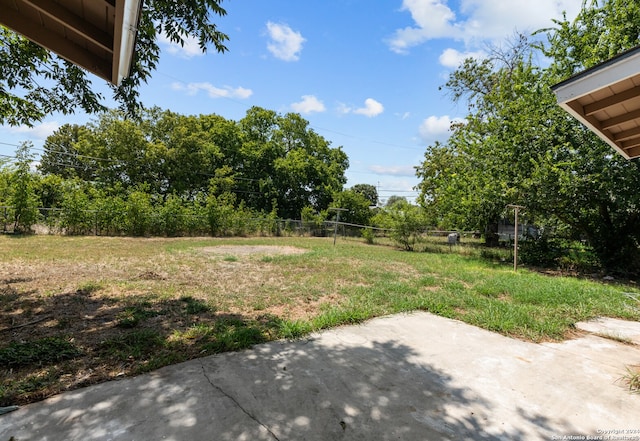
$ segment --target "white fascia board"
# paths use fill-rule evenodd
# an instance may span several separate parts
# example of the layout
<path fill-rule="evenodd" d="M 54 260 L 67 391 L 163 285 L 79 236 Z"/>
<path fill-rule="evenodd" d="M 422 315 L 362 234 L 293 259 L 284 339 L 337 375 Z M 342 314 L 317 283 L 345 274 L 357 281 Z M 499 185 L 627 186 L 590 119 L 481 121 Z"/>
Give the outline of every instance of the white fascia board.
<path fill-rule="evenodd" d="M 116 85 L 120 85 L 123 79 L 129 76 L 130 72 L 137 32 L 138 23 L 142 0 L 124 0 L 124 10 L 119 57 L 118 70 L 117 74 Z"/>
<path fill-rule="evenodd" d="M 611 60 L 584 72 L 553 87 L 558 103 L 562 104 L 568 102 L 609 86 L 621 81 L 637 75 L 640 71 L 640 48 L 636 49 L 622 55 L 619 59 L 615 58 Z"/>

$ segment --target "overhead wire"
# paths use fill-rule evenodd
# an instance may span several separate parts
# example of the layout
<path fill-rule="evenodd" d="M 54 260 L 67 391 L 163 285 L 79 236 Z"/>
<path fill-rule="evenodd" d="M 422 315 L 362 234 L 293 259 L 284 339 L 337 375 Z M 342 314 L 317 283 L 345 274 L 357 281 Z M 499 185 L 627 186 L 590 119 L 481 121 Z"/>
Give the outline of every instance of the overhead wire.
<path fill-rule="evenodd" d="M 410 150 L 422 150 L 422 147 L 412 147 L 391 143 L 368 139 L 315 125 L 310 123 L 309 127 L 316 130 L 332 133 L 349 138 L 363 141 L 369 143 Z M 84 159 L 95 161 L 100 161 L 127 164 L 127 161 L 116 159 L 104 158 L 96 157 L 46 148 L 34 147 L 32 145 L 31 149 L 41 151 L 47 153 L 52 153 L 60 155 L 65 155 L 79 160 Z M 251 107 L 244 102 L 232 98 L 214 90 L 207 90 L 208 93 L 216 95 L 223 99 L 233 102 L 242 106 L 247 109 Z M 57 163 L 49 162 L 53 165 L 66 166 L 74 168 L 79 168 L 81 167 L 86 169 L 86 165 L 83 166 L 56 162 Z M 182 80 L 162 72 L 157 72 L 158 74 L 182 83 Z M 262 181 L 257 179 L 237 177 L 233 179 L 256 182 Z M 215 175 L 201 172 L 195 172 L 195 174 L 211 177 L 216 177 Z M 1 145 L 19 147 L 19 145 L 5 142 L 0 142 Z M 349 173 L 356 173 L 365 174 L 368 172 L 346 171 Z M 1 156 L 11 158 L 6 155 L 0 155 Z"/>

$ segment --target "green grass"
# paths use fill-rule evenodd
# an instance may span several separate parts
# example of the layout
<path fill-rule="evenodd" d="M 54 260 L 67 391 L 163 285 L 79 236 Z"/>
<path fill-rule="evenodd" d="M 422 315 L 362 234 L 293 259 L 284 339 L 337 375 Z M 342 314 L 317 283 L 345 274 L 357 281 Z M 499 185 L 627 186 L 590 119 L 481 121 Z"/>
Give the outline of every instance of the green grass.
<path fill-rule="evenodd" d="M 142 304 L 125 307 L 124 310 L 116 315 L 117 326 L 124 328 L 132 328 L 138 326 L 143 321 L 149 318 L 159 315 L 160 313 L 150 309 L 148 302 L 140 303 Z"/>
<path fill-rule="evenodd" d="M 45 365 L 52 364 L 60 361 L 74 358 L 82 354 L 82 351 L 71 342 L 64 338 L 50 337 L 28 342 L 12 342 L 8 345 L 0 349 L 0 366 L 12 368 L 24 366 L 32 364 Z"/>
<path fill-rule="evenodd" d="M 564 339 L 577 322 L 600 316 L 640 321 L 640 296 L 635 285 L 609 284 L 577 278 L 549 276 L 522 268 L 516 274 L 509 263 L 477 247 L 456 247 L 451 251 L 441 244 L 429 245 L 432 252 L 404 252 L 376 239 L 376 245 L 367 245 L 363 239 L 339 240 L 334 247 L 332 238 L 267 238 L 218 239 L 204 238 L 151 239 L 37 236 L 12 239 L 0 236 L 0 274 L 12 274 L 11 279 L 0 280 L 0 330 L 31 321 L 36 323 L 2 335 L 7 338 L 0 343 L 0 365 L 17 368 L 0 381 L 0 405 L 33 400 L 62 389 L 62 378 L 77 378 L 89 370 L 104 372 L 92 382 L 109 380 L 111 373 L 135 374 L 207 354 L 237 350 L 274 339 L 303 337 L 311 332 L 340 325 L 359 323 L 377 316 L 420 310 L 459 320 L 512 337 L 536 342 Z M 306 250 L 304 254 L 278 255 L 212 254 L 207 250 L 218 245 L 262 245 L 296 247 Z M 56 318 L 50 322 L 34 320 L 48 316 Z"/>
<path fill-rule="evenodd" d="M 207 312 L 213 311 L 213 308 L 205 302 L 194 298 L 190 296 L 184 296 L 179 299 L 185 304 L 185 313 L 191 315 Z"/>

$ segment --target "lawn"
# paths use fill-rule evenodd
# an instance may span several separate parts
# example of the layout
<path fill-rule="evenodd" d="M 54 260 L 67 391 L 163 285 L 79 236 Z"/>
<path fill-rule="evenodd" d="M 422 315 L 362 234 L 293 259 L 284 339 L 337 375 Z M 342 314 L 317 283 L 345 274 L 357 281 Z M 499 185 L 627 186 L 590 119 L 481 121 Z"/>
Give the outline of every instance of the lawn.
<path fill-rule="evenodd" d="M 315 330 L 362 321 L 375 316 L 420 309 L 460 320 L 506 335 L 535 342 L 568 338 L 576 333 L 573 323 L 600 315 L 640 321 L 639 290 L 632 284 L 610 284 L 568 277 L 553 277 L 524 269 L 514 273 L 511 265 L 449 251 L 408 253 L 389 246 L 365 244 L 362 240 L 338 240 L 336 247 L 331 238 L 254 238 L 232 239 L 192 238 L 137 238 L 32 236 L 26 237 L 0 236 L 0 406 L 29 403 L 65 390 L 140 373 L 196 357 L 249 347 L 253 344 L 283 338 L 297 338 Z"/>

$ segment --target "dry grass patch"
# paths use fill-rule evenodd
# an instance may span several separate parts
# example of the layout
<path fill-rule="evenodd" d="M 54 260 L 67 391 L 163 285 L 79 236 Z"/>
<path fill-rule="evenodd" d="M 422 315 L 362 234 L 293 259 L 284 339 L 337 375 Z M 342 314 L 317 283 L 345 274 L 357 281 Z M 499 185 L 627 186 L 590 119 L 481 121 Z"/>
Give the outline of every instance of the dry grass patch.
<path fill-rule="evenodd" d="M 290 246 L 260 245 L 217 245 L 219 246 L 202 247 L 199 251 L 203 253 L 208 253 L 218 255 L 245 256 L 283 255 L 300 254 L 308 252 L 308 250 L 296 247 Z"/>
<path fill-rule="evenodd" d="M 214 353 L 245 348 L 271 339 L 300 337 L 311 331 L 361 321 L 380 315 L 419 309 L 462 320 L 496 332 L 536 341 L 561 338 L 573 323 L 598 315 L 640 320 L 638 303 L 612 286 L 565 278 L 551 278 L 523 271 L 514 274 L 510 268 L 451 254 L 407 253 L 388 247 L 343 240 L 333 247 L 331 238 L 259 238 L 237 239 L 188 238 L 163 239 L 39 236 L 20 238 L 0 236 L 0 406 L 31 402 L 71 388 L 144 372 L 166 365 Z"/>
<path fill-rule="evenodd" d="M 0 349 L 0 406 L 27 403 L 72 388 L 146 371 L 167 364 L 225 350 L 232 350 L 278 337 L 278 328 L 283 320 L 307 319 L 319 313 L 326 305 L 339 299 L 337 292 L 340 281 L 328 281 L 307 265 L 280 264 L 274 260 L 279 256 L 303 255 L 308 249 L 288 245 L 230 244 L 216 245 L 222 241 L 210 239 L 184 239 L 76 238 L 42 236 L 19 239 L 0 237 L 2 247 L 11 246 L 0 262 Z M 35 357 L 52 344 L 50 339 L 69 348 L 68 357 L 44 358 L 42 362 L 9 362 L 2 358 L 18 350 Z M 12 344 L 24 345 L 16 348 L 6 346 Z"/>

